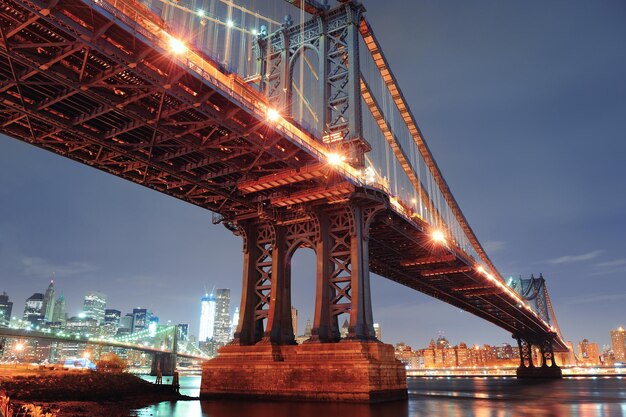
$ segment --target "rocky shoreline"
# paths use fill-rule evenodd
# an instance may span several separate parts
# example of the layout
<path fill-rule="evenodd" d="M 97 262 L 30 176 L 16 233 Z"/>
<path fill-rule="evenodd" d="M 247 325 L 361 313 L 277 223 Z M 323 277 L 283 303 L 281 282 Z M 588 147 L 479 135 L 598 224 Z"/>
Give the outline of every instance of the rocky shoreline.
<path fill-rule="evenodd" d="M 121 373 L 113 374 L 93 372 L 51 371 L 42 370 L 26 374 L 10 372 L 0 369 L 0 391 L 4 391 L 9 398 L 13 406 L 32 405 L 40 407 L 42 411 L 48 412 L 51 416 L 62 417 L 125 417 L 132 416 L 132 410 L 164 401 L 190 400 L 195 398 L 179 395 L 170 385 L 155 385 L 131 374 Z"/>

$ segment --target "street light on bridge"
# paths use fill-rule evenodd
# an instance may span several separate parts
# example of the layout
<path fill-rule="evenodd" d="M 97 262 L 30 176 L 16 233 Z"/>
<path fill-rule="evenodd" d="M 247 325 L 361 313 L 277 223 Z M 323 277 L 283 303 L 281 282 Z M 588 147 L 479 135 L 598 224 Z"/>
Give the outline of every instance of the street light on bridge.
<path fill-rule="evenodd" d="M 436 243 L 446 244 L 446 240 L 445 235 L 442 230 L 437 229 L 431 232 L 431 237 L 433 241 L 438 242 Z"/>
<path fill-rule="evenodd" d="M 187 51 L 187 47 L 183 41 L 173 37 L 171 37 L 169 42 L 169 46 L 170 50 L 173 54 L 181 54 Z"/>
<path fill-rule="evenodd" d="M 281 116 L 280 115 L 279 111 L 273 108 L 268 108 L 266 112 L 266 117 L 269 122 L 275 122 L 279 120 Z"/>

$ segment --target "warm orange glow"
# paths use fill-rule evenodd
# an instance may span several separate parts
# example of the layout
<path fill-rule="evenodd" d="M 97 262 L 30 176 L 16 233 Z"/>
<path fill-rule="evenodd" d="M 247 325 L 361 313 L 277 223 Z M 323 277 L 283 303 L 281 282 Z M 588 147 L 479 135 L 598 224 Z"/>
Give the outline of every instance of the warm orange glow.
<path fill-rule="evenodd" d="M 91 355 L 90 352 L 84 352 L 82 356 L 83 358 L 88 359 L 92 356 Z"/>
<path fill-rule="evenodd" d="M 274 122 L 278 121 L 280 117 L 280 112 L 279 114 L 278 110 L 272 108 L 268 108 L 266 114 L 267 121 Z"/>
<path fill-rule="evenodd" d="M 25 346 L 23 345 L 25 344 L 20 343 L 16 344 L 15 349 L 15 350 L 19 352 L 24 350 Z"/>
<path fill-rule="evenodd" d="M 181 54 L 187 51 L 187 48 L 184 42 L 178 39 L 172 37 L 169 43 L 170 51 L 175 54 Z"/>
<path fill-rule="evenodd" d="M 341 164 L 345 159 L 346 157 L 336 153 L 332 153 L 327 155 L 328 161 L 329 164 L 333 165 L 337 165 Z"/>
<path fill-rule="evenodd" d="M 432 239 L 436 242 L 441 243 L 446 243 L 446 239 L 444 233 L 440 230 L 434 230 L 431 234 Z"/>

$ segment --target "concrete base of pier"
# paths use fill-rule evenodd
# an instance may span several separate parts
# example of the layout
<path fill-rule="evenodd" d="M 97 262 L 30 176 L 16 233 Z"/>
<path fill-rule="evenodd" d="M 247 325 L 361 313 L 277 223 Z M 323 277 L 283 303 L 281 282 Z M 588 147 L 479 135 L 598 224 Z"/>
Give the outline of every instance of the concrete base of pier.
<path fill-rule="evenodd" d="M 338 343 L 307 343 L 300 345 L 280 346 L 262 343 L 252 346 L 229 345 L 221 349 L 218 357 L 203 364 L 200 398 L 280 399 L 291 400 L 300 399 L 318 401 L 378 402 L 407 399 L 407 390 L 405 366 L 395 358 L 393 346 L 377 342 L 342 341 Z"/>
<path fill-rule="evenodd" d="M 557 379 L 562 378 L 562 371 L 560 367 L 555 364 L 551 366 L 525 367 L 519 366 L 516 372 L 517 378 L 524 379 Z"/>

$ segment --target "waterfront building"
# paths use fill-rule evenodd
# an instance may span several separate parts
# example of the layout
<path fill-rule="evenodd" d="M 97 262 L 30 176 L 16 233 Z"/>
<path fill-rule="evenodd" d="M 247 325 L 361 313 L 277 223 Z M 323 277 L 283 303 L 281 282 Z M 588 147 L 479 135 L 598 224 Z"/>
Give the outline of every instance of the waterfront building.
<path fill-rule="evenodd" d="M 312 334 L 312 324 L 310 319 L 307 319 L 305 326 L 304 335 L 306 338 L 310 338 Z"/>
<path fill-rule="evenodd" d="M 218 345 L 226 345 L 231 339 L 230 332 L 231 334 L 230 313 L 230 289 L 217 289 L 216 292 L 215 317 L 214 328 L 214 339 Z"/>
<path fill-rule="evenodd" d="M 465 342 L 460 342 L 458 346 L 456 347 L 457 361 L 457 366 L 462 367 L 466 367 L 470 366 L 470 355 L 469 350 Z"/>
<path fill-rule="evenodd" d="M 67 321 L 66 303 L 64 295 L 60 295 L 56 300 L 54 304 L 54 309 L 51 321 L 53 323 L 58 323 L 62 325 Z"/>
<path fill-rule="evenodd" d="M 23 316 L 24 320 L 29 322 L 33 325 L 41 323 L 43 319 L 42 308 L 43 304 L 44 294 L 40 293 L 35 293 L 25 301 L 25 306 Z"/>
<path fill-rule="evenodd" d="M 199 335 L 199 342 L 205 342 L 213 338 L 214 334 L 215 313 L 216 307 L 216 299 L 213 293 L 209 294 L 205 294 L 205 296 L 201 298 L 201 311 Z"/>
<path fill-rule="evenodd" d="M 94 291 L 90 291 L 85 295 L 83 307 L 83 311 L 86 316 L 94 319 L 100 324 L 104 323 L 106 304 L 106 295 L 100 292 Z"/>
<path fill-rule="evenodd" d="M 623 327 L 619 327 L 619 328 L 610 332 L 611 338 L 611 342 L 614 358 L 616 362 L 626 362 L 626 331 Z"/>
<path fill-rule="evenodd" d="M 53 316 L 55 304 L 55 295 L 54 280 L 51 280 L 49 285 L 45 293 L 42 304 L 42 313 L 44 322 L 53 322 Z"/>
<path fill-rule="evenodd" d="M 578 345 L 578 359 L 581 365 L 593 366 L 600 364 L 600 355 L 599 348 L 598 344 L 588 341 L 588 339 L 583 339 Z"/>
<path fill-rule="evenodd" d="M 7 293 L 3 292 L 0 296 L 0 321 L 8 322 L 11 320 L 11 316 L 13 304 L 13 302 L 9 301 L 9 297 Z"/>

